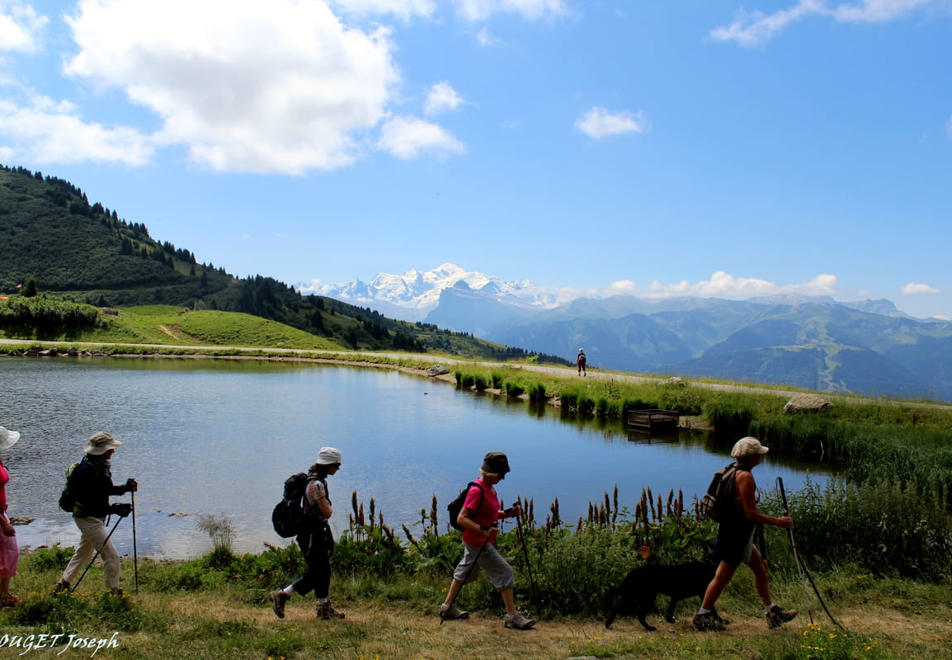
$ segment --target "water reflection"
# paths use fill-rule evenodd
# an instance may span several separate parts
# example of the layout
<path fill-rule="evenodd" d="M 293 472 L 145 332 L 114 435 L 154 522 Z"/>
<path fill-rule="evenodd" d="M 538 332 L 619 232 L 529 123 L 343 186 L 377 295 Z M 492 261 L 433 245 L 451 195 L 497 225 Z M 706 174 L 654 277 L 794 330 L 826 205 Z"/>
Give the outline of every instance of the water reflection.
<path fill-rule="evenodd" d="M 270 511 L 288 474 L 308 468 L 321 445 L 334 445 L 343 451 L 343 469 L 328 482 L 337 511 L 335 527 L 345 527 L 352 490 L 365 502 L 373 496 L 388 525 L 413 524 L 437 495 L 441 525 L 445 527 L 445 506 L 466 482 L 476 476 L 483 454 L 494 449 L 508 452 L 513 471 L 497 488 L 506 504 L 519 495 L 533 498 L 540 513 L 558 496 L 564 520 L 574 520 L 617 484 L 621 504 L 632 509 L 645 487 L 660 495 L 683 489 L 686 502 L 706 487 L 712 473 L 729 460 L 722 448 L 713 453 L 704 434 L 683 433 L 664 441 L 634 442 L 616 425 L 562 421 L 556 410 L 458 390 L 452 385 L 386 370 L 267 362 L 212 360 L 96 360 L 4 358 L 0 360 L 0 424 L 23 432 L 20 442 L 2 457 L 11 474 L 8 495 L 11 515 L 35 517 L 37 522 L 17 529 L 21 544 L 74 544 L 79 536 L 69 516 L 56 507 L 65 467 L 80 458 L 83 441 L 96 430 L 108 430 L 123 442 L 112 463 L 115 482 L 136 476 L 141 488 L 136 497 L 138 548 L 141 555 L 178 558 L 204 553 L 210 546 L 209 538 L 195 526 L 200 514 L 226 515 L 235 527 L 236 550 L 260 552 L 264 542 L 284 544 L 270 529 Z M 758 481 L 768 485 L 779 474 L 792 490 L 800 486 L 808 474 L 824 475 L 813 466 L 788 467 L 772 458 L 758 469 Z M 114 538 L 121 552 L 131 553 L 131 530 L 123 522 Z"/>

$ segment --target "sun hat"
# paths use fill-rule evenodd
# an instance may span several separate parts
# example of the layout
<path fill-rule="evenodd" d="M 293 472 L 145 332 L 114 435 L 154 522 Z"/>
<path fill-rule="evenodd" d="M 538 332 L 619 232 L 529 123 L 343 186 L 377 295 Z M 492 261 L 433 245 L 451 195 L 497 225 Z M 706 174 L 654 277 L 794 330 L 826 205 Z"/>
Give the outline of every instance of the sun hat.
<path fill-rule="evenodd" d="M 319 465 L 332 465 L 341 463 L 341 451 L 332 447 L 322 447 L 319 451 L 318 460 L 315 462 Z"/>
<path fill-rule="evenodd" d="M 85 453 L 91 455 L 101 455 L 120 446 L 121 442 L 117 440 L 110 434 L 106 432 L 98 432 L 90 437 L 84 448 Z"/>
<path fill-rule="evenodd" d="M 503 476 L 510 471 L 508 459 L 505 453 L 501 452 L 490 452 L 485 455 L 483 463 L 481 468 L 483 472 L 490 474 L 495 474 Z"/>
<path fill-rule="evenodd" d="M 748 436 L 737 441 L 732 449 L 731 454 L 732 458 L 744 458 L 750 456 L 766 454 L 770 449 L 762 445 L 760 441 L 756 438 Z"/>
<path fill-rule="evenodd" d="M 1 426 L 0 427 L 0 450 L 5 450 L 13 446 L 20 438 L 20 432 L 9 430 Z"/>

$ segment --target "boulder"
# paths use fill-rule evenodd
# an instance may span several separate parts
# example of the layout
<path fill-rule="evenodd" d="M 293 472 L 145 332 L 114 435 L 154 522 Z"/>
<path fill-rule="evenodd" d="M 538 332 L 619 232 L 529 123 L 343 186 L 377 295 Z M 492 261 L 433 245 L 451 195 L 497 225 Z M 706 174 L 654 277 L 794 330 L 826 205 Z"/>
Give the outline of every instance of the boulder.
<path fill-rule="evenodd" d="M 812 394 L 797 394 L 790 398 L 783 407 L 783 413 L 792 413 L 822 410 L 831 407 L 832 403 L 828 400 L 818 395 Z"/>
<path fill-rule="evenodd" d="M 433 377 L 448 374 L 449 370 L 441 364 L 437 364 L 430 367 L 426 372 L 427 376 Z"/>

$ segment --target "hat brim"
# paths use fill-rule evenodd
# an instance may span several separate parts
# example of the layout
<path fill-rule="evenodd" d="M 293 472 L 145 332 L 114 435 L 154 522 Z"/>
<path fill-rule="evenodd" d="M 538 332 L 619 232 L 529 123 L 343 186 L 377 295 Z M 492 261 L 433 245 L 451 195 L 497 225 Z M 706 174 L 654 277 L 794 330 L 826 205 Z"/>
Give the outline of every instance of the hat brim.
<path fill-rule="evenodd" d="M 100 455 L 104 454 L 110 450 L 114 450 L 121 445 L 121 442 L 117 440 L 113 440 L 101 445 L 92 445 L 91 443 L 87 443 L 84 447 L 84 452 L 89 455 Z"/>
<path fill-rule="evenodd" d="M 0 450 L 5 450 L 15 445 L 20 438 L 20 432 L 10 430 L 0 427 Z"/>

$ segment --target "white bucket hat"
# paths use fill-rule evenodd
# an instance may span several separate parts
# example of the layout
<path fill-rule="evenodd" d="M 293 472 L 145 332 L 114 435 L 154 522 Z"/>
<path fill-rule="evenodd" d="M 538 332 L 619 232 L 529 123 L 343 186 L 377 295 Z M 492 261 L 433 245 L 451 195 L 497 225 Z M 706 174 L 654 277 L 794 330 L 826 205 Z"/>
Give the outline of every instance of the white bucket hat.
<path fill-rule="evenodd" d="M 117 440 L 110 434 L 106 432 L 99 432 L 90 437 L 84 448 L 85 453 L 91 455 L 101 455 L 112 449 L 119 447 L 122 443 Z"/>
<path fill-rule="evenodd" d="M 744 458 L 749 456 L 766 454 L 770 449 L 762 445 L 760 441 L 756 438 L 748 436 L 741 439 L 736 442 L 731 452 L 732 458 Z"/>
<path fill-rule="evenodd" d="M 9 430 L 1 426 L 0 427 L 0 450 L 6 450 L 13 446 L 20 439 L 20 432 Z"/>
<path fill-rule="evenodd" d="M 332 465 L 341 463 L 341 451 L 332 447 L 322 447 L 319 451 L 318 460 L 315 462 L 319 465 Z"/>

